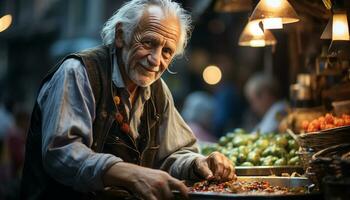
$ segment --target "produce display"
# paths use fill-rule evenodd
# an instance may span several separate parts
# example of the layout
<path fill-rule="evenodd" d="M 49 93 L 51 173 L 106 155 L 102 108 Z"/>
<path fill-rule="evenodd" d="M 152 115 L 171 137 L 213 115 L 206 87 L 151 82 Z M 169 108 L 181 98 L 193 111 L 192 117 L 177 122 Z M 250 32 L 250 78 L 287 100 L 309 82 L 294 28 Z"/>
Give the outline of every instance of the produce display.
<path fill-rule="evenodd" d="M 195 183 L 190 189 L 190 192 L 214 192 L 223 193 L 246 194 L 257 195 L 272 194 L 288 194 L 305 193 L 304 187 L 289 188 L 281 186 L 274 186 L 270 185 L 268 181 L 237 181 L 233 180 L 226 182 L 220 183 L 208 181 L 203 181 Z"/>
<path fill-rule="evenodd" d="M 328 113 L 325 115 L 313 120 L 310 122 L 306 120 L 302 122 L 302 128 L 306 133 L 315 132 L 319 131 L 343 126 L 349 126 L 350 124 L 350 115 L 344 114 L 341 116 L 339 117 L 331 115 L 333 114 Z"/>
<path fill-rule="evenodd" d="M 296 165 L 300 165 L 299 155 L 295 155 L 299 148 L 299 147 L 295 140 L 287 134 L 270 133 L 266 134 L 252 133 L 251 134 L 247 133 L 242 129 L 236 129 L 236 130 L 220 138 L 218 144 L 206 145 L 202 147 L 201 152 L 203 155 L 207 155 L 215 151 L 219 151 L 229 158 L 235 166 L 277 166 Z"/>

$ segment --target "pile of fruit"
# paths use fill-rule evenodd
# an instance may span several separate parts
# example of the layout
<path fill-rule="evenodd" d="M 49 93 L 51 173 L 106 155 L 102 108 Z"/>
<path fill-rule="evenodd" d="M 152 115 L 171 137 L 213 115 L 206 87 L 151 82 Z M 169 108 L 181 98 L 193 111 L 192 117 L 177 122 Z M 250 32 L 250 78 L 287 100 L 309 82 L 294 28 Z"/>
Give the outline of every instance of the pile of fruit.
<path fill-rule="evenodd" d="M 313 120 L 310 122 L 306 120 L 302 122 L 302 130 L 303 130 L 307 133 L 321 131 L 319 130 L 324 130 L 338 127 L 345 126 L 349 126 L 350 124 L 350 115 L 344 114 L 341 116 L 340 117 L 334 116 L 331 114 L 327 113 L 326 115 Z"/>
<path fill-rule="evenodd" d="M 214 151 L 219 151 L 229 158 L 236 166 L 275 166 L 296 165 L 300 165 L 299 155 L 295 155 L 299 148 L 298 144 L 287 134 L 269 133 L 265 134 L 253 133 L 247 133 L 242 129 L 236 129 L 236 130 L 220 138 L 218 144 L 206 145 L 202 147 L 201 152 L 203 155 L 207 155 Z"/>

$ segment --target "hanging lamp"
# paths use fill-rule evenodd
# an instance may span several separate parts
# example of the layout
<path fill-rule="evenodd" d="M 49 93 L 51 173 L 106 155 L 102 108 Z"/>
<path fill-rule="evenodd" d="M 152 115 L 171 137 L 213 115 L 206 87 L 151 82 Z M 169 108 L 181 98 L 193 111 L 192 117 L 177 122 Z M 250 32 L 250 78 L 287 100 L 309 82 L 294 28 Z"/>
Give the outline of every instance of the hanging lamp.
<path fill-rule="evenodd" d="M 349 26 L 346 11 L 337 10 L 339 11 L 335 11 L 329 20 L 320 38 L 323 39 L 330 39 L 333 41 L 348 41 L 350 40 L 349 31 Z"/>
<path fill-rule="evenodd" d="M 293 23 L 299 21 L 299 18 L 297 14 L 293 8 L 289 3 L 287 0 L 260 0 L 256 7 L 255 8 L 250 18 L 251 18 L 252 21 L 258 20 L 256 21 L 262 21 L 264 29 L 279 29 L 283 28 L 283 24 Z"/>

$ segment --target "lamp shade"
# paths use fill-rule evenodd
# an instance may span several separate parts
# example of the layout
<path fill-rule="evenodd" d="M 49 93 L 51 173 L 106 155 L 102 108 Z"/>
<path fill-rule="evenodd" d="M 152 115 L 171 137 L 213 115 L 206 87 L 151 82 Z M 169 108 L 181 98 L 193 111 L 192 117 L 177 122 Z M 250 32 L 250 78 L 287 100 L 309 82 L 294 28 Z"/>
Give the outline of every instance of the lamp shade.
<path fill-rule="evenodd" d="M 261 47 L 263 47 L 269 45 L 275 45 L 277 42 L 275 38 L 272 33 L 268 30 L 263 31 L 260 27 L 259 25 L 259 21 L 249 21 L 245 27 L 243 31 L 240 36 L 238 44 L 241 46 Z"/>
<path fill-rule="evenodd" d="M 333 17 L 331 16 L 320 38 L 321 39 L 332 39 L 332 23 Z"/>
<path fill-rule="evenodd" d="M 255 8 L 250 18 L 253 21 L 257 20 L 262 21 L 264 25 L 264 29 L 267 29 L 282 28 L 282 24 L 293 23 L 299 21 L 299 18 L 297 14 L 293 8 L 289 3 L 287 0 L 260 0 L 256 7 Z"/>
<path fill-rule="evenodd" d="M 334 13 L 329 20 L 320 38 L 323 39 L 330 39 L 334 41 L 348 41 L 350 40 L 349 31 L 349 26 L 347 18 L 347 13 L 344 11 L 335 11 Z"/>
<path fill-rule="evenodd" d="M 333 14 L 332 27 L 332 40 L 350 40 L 349 35 L 349 28 L 348 23 L 347 16 L 346 12 L 336 12 Z"/>

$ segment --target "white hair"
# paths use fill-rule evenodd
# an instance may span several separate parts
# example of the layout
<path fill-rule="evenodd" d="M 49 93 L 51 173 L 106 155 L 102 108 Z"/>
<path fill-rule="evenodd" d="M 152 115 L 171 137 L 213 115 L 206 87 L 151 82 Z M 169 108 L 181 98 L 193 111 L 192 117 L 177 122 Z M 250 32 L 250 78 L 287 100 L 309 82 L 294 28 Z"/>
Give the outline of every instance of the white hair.
<path fill-rule="evenodd" d="M 177 3 L 170 0 L 132 0 L 124 4 L 115 12 L 111 18 L 105 23 L 103 28 L 101 32 L 101 36 L 104 44 L 107 45 L 114 43 L 115 37 L 115 27 L 118 23 L 122 24 L 123 35 L 127 44 L 130 44 L 134 31 L 140 20 L 143 14 L 143 11 L 150 5 L 155 5 L 160 7 L 164 12 L 166 16 L 175 16 L 178 18 L 180 25 L 180 36 L 176 51 L 176 55 L 182 54 L 186 46 L 191 33 L 191 17 L 186 10 L 185 10 Z"/>

